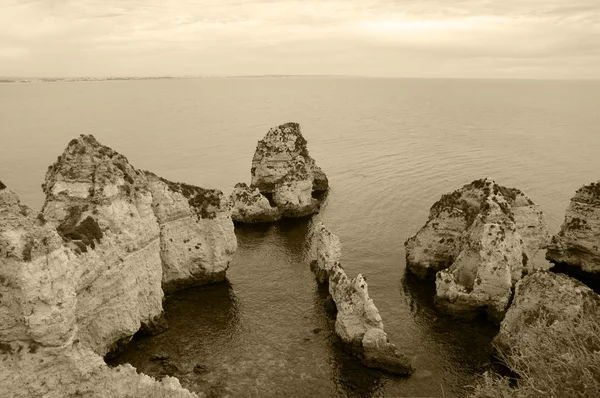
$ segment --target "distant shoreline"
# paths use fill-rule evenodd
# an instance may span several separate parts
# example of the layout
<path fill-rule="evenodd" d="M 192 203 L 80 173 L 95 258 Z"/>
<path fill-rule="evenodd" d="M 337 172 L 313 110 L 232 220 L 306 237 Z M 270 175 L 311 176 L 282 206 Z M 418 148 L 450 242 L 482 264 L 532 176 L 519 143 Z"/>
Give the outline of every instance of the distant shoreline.
<path fill-rule="evenodd" d="M 232 75 L 230 76 L 162 76 L 140 77 L 0 77 L 0 84 L 23 84 L 46 83 L 98 82 L 123 81 L 152 80 L 181 80 L 185 79 L 206 80 L 229 79 L 253 79 L 276 78 L 318 78 L 341 79 L 382 79 L 405 80 L 450 80 L 489 81 L 532 81 L 583 82 L 588 81 L 599 82 L 600 79 L 546 79 L 524 78 L 461 78 L 439 77 L 406 77 L 343 75 Z"/>

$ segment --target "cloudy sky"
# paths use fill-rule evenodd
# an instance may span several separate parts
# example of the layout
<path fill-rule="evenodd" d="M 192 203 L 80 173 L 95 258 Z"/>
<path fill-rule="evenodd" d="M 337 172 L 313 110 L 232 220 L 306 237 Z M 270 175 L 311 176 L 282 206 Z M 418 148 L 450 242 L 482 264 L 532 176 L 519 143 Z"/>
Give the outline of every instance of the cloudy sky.
<path fill-rule="evenodd" d="M 319 74 L 420 77 L 596 78 L 600 78 L 600 0 L 217 0 L 0 0 L 0 76 L 103 76 Z"/>

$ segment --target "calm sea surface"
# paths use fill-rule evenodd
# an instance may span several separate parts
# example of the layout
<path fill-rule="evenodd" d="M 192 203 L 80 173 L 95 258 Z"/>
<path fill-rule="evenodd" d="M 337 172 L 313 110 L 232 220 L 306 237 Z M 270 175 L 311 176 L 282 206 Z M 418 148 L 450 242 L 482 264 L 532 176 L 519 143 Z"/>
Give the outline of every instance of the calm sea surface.
<path fill-rule="evenodd" d="M 333 322 L 324 305 L 325 292 L 319 290 L 303 256 L 306 220 L 285 221 L 274 225 L 236 228 L 239 248 L 228 273 L 228 283 L 180 292 L 164 302 L 170 330 L 158 336 L 137 339 L 114 362 L 128 362 L 150 375 L 175 374 L 189 388 L 212 396 L 303 397 L 464 396 L 477 375 L 491 364 L 487 347 L 496 330 L 482 323 L 462 323 L 437 314 L 432 303 L 433 288 L 405 275 L 404 241 L 426 221 L 429 207 L 443 194 L 480 177 L 491 177 L 503 185 L 520 188 L 544 209 L 552 233 L 557 233 L 570 197 L 583 184 L 600 179 L 600 82 L 494 81 L 321 78 L 232 78 L 218 79 L 0 85 L 0 179 L 32 207 L 39 209 L 44 201 L 40 187 L 47 169 L 74 136 L 91 133 L 101 142 L 124 154 L 136 168 L 148 169 L 166 178 L 230 192 L 235 182 L 250 181 L 250 169 L 254 148 L 270 127 L 293 120 L 300 123 L 312 156 L 328 175 L 332 190 L 319 217 L 343 242 L 343 265 L 350 277 L 362 272 L 368 279 L 370 294 L 380 311 L 390 340 L 413 358 L 417 373 L 406 380 L 363 368 L 341 350 L 332 334 Z M 157 354 L 170 357 L 167 361 L 150 360 Z"/>

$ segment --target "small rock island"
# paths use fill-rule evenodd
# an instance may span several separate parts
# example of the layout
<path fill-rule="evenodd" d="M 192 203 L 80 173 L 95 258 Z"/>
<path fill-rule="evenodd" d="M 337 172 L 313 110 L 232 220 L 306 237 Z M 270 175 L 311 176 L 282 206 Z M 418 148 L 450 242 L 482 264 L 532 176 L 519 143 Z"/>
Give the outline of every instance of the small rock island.
<path fill-rule="evenodd" d="M 431 207 L 429 219 L 419 232 L 405 242 L 407 269 L 421 278 L 436 278 L 436 305 L 441 309 L 452 314 L 471 317 L 484 310 L 492 320 L 498 322 L 502 320 L 510 299 L 513 285 L 525 274 L 537 267 L 532 260 L 538 251 L 546 247 L 549 235 L 541 209 L 519 190 L 500 186 L 489 178 L 474 181 L 451 193 L 445 195 Z"/>
<path fill-rule="evenodd" d="M 299 123 L 287 123 L 277 127 L 271 128 L 263 139 L 259 141 L 252 161 L 251 176 L 251 184 L 240 183 L 236 185 L 230 197 L 233 221 L 244 223 L 271 222 L 284 218 L 292 218 L 308 216 L 317 213 L 322 202 L 322 198 L 329 188 L 328 180 L 325 174 L 309 154 L 306 139 L 302 136 Z"/>

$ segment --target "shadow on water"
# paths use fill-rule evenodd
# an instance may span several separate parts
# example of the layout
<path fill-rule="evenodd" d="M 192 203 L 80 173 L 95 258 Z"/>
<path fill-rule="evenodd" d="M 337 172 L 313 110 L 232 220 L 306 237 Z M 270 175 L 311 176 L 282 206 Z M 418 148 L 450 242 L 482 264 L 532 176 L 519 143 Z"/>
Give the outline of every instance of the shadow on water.
<path fill-rule="evenodd" d="M 315 316 L 319 318 L 323 326 L 318 329 L 318 333 L 327 336 L 325 337 L 329 358 L 329 362 L 333 373 L 332 378 L 334 381 L 338 396 L 357 398 L 370 397 L 375 395 L 382 385 L 382 372 L 364 367 L 357 358 L 352 355 L 346 350 L 341 341 L 335 334 L 335 322 L 337 310 L 328 290 L 328 286 L 325 284 L 318 285 L 315 280 L 314 310 Z"/>
<path fill-rule="evenodd" d="M 239 303 L 229 281 L 216 284 L 187 289 L 168 296 L 164 303 L 165 315 L 169 328 L 161 334 L 149 336 L 138 333 L 121 353 L 106 362 L 111 366 L 127 363 L 133 364 L 139 371 L 159 379 L 167 375 L 178 377 L 182 383 L 193 390 L 208 392 L 209 396 L 214 395 L 219 396 L 219 383 L 205 380 L 203 376 L 210 371 L 214 364 L 202 360 L 206 358 L 218 357 L 220 350 L 235 343 L 237 335 L 240 331 L 240 314 Z"/>
<path fill-rule="evenodd" d="M 406 271 L 400 282 L 402 292 L 407 297 L 410 311 L 423 338 L 429 346 L 428 352 L 436 352 L 454 369 L 450 369 L 450 373 L 460 370 L 461 377 L 465 382 L 465 386 L 474 382 L 476 376 L 489 369 L 494 365 L 491 342 L 499 328 L 484 318 L 479 318 L 472 320 L 462 320 L 440 312 L 436 308 L 434 303 L 435 291 L 435 283 L 431 281 L 424 281 Z M 473 374 L 473 380 L 464 380 L 464 374 Z M 464 394 L 464 391 L 457 390 L 456 393 Z"/>

